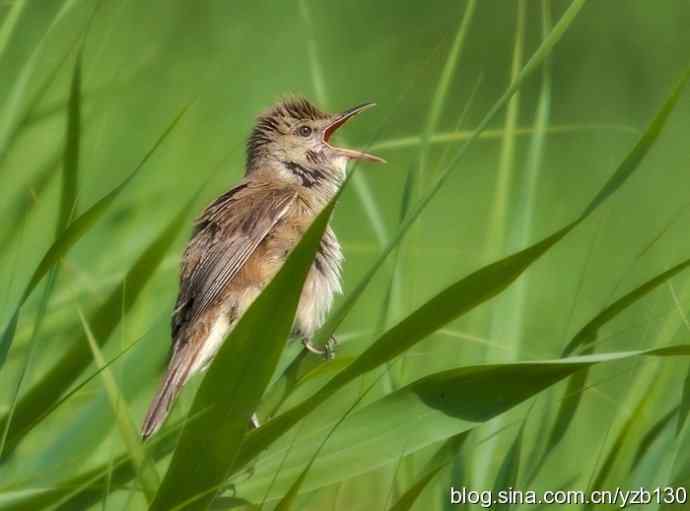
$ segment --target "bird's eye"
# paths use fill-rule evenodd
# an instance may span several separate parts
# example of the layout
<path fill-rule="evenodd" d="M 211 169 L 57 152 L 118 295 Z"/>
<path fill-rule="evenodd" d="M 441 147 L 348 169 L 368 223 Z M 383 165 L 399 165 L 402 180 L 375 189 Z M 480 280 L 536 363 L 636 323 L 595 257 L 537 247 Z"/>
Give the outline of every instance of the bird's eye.
<path fill-rule="evenodd" d="M 298 131 L 299 135 L 303 137 L 308 137 L 312 134 L 312 130 L 311 127 L 307 126 L 301 126 Z"/>

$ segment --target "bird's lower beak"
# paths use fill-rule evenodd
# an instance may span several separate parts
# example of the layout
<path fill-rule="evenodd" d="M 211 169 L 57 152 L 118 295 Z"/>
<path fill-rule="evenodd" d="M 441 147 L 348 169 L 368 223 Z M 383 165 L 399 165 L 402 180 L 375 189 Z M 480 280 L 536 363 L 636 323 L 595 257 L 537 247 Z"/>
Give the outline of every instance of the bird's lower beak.
<path fill-rule="evenodd" d="M 365 103 L 347 110 L 337 115 L 329 125 L 325 129 L 323 135 L 323 142 L 343 157 L 350 159 L 365 160 L 381 163 L 386 163 L 385 160 L 377 156 L 362 151 L 332 146 L 329 143 L 330 138 L 334 132 L 350 119 L 360 113 L 370 108 L 375 106 L 375 103 Z"/>

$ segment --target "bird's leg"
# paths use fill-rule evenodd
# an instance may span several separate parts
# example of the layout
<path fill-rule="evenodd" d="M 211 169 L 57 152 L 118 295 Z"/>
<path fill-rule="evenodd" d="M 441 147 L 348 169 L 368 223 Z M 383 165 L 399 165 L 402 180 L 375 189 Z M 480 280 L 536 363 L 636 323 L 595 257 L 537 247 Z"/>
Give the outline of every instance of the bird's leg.
<path fill-rule="evenodd" d="M 306 349 L 312 353 L 319 355 L 323 357 L 327 360 L 332 360 L 335 356 L 335 349 L 337 342 L 335 336 L 332 335 L 323 347 L 318 347 L 313 344 L 309 339 L 303 337 L 303 344 Z"/>

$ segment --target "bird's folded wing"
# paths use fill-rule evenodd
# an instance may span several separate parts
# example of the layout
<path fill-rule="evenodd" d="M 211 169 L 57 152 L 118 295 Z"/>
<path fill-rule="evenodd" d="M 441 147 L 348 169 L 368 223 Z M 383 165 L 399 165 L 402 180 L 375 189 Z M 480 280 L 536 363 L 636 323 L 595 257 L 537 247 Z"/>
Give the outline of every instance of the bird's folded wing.
<path fill-rule="evenodd" d="M 208 207 L 198 222 L 192 239 L 185 252 L 180 287 L 180 294 L 173 319 L 173 339 L 182 324 L 196 319 L 221 297 L 226 287 L 237 274 L 261 242 L 280 219 L 284 217 L 296 198 L 295 192 L 288 190 L 275 190 L 263 184 L 244 182 L 220 197 Z"/>

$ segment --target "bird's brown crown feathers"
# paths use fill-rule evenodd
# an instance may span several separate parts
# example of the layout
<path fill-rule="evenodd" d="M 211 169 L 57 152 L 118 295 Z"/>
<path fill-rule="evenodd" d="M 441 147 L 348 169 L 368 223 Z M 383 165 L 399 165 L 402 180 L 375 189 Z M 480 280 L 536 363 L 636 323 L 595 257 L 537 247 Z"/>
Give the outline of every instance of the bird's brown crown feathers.
<path fill-rule="evenodd" d="M 289 97 L 282 100 L 258 116 L 256 123 L 247 142 L 247 168 L 251 169 L 255 161 L 261 152 L 264 146 L 268 144 L 275 135 L 287 133 L 297 122 L 308 120 L 319 120 L 326 119 L 331 115 L 320 110 L 306 99 L 302 97 Z"/>

